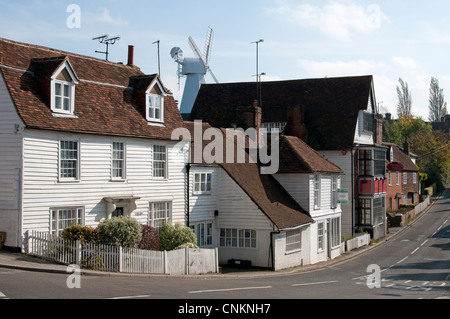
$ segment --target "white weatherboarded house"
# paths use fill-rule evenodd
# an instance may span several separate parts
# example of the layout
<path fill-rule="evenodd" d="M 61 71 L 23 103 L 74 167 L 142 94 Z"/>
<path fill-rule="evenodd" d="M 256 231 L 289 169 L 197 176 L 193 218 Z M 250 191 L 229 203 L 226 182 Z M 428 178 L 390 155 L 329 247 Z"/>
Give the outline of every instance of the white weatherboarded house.
<path fill-rule="evenodd" d="M 137 218 L 141 223 L 159 227 L 167 221 L 185 222 L 185 154 L 177 141 L 171 141 L 172 130 L 183 126 L 182 119 L 172 95 L 163 85 L 158 75 L 146 75 L 131 63 L 125 65 L 37 46 L 0 39 L 0 232 L 6 232 L 6 247 L 22 247 L 22 237 L 28 229 L 57 233 L 74 222 L 89 226 L 96 226 L 101 220 L 121 215 Z"/>

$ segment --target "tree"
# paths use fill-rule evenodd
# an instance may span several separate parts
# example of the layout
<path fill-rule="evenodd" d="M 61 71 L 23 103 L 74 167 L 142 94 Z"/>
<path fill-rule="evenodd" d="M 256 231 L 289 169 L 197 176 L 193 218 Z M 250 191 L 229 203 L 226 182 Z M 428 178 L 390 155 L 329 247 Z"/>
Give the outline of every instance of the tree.
<path fill-rule="evenodd" d="M 430 91 L 429 104 L 429 121 L 434 122 L 439 122 L 447 113 L 447 104 L 444 100 L 443 88 L 442 90 L 439 85 L 439 81 L 434 77 L 431 78 L 430 88 L 429 93 Z"/>
<path fill-rule="evenodd" d="M 407 137 L 409 139 L 417 134 L 426 136 L 431 134 L 432 128 L 430 124 L 425 122 L 422 118 L 418 118 L 413 116 L 405 116 L 398 119 L 400 120 L 388 122 L 386 120 L 383 140 L 390 143 L 394 143 L 402 148 L 404 142 Z"/>
<path fill-rule="evenodd" d="M 197 239 L 196 235 L 192 229 L 186 226 L 182 225 L 178 223 L 174 225 L 171 223 L 166 223 L 160 230 L 159 236 L 160 250 L 166 250 L 168 251 L 176 249 L 183 245 L 187 244 L 191 244 L 195 246 Z"/>
<path fill-rule="evenodd" d="M 119 216 L 121 217 L 115 217 L 104 221 L 99 224 L 98 229 L 99 240 L 101 244 L 134 248 L 136 248 L 140 242 L 142 238 L 142 226 L 136 219 L 129 217 Z"/>
<path fill-rule="evenodd" d="M 411 94 L 409 90 L 407 82 L 404 82 L 400 77 L 399 79 L 400 87 L 397 86 L 397 93 L 399 101 L 397 109 L 398 117 L 399 119 L 405 117 L 411 117 L 412 115 L 412 99 Z"/>
<path fill-rule="evenodd" d="M 436 183 L 441 191 L 447 184 L 450 173 L 450 137 L 449 133 L 438 131 L 434 131 L 430 134 L 417 134 L 410 139 L 412 153 L 418 155 L 417 165 L 418 164 L 421 173 L 427 173 L 428 178 L 426 186 Z"/>

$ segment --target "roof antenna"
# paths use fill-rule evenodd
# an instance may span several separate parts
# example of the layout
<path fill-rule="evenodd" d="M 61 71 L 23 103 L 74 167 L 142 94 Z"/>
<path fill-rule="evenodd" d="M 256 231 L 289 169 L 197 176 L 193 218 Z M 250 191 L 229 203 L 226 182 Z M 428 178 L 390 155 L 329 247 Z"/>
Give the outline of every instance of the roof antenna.
<path fill-rule="evenodd" d="M 152 43 L 153 44 L 157 44 L 158 56 L 158 73 L 161 78 L 160 58 L 160 40 L 158 40 Z"/>
<path fill-rule="evenodd" d="M 98 40 L 101 44 L 105 44 L 106 46 L 106 50 L 105 52 L 101 51 L 95 51 L 95 53 L 99 53 L 107 55 L 106 56 L 106 61 L 108 61 L 109 51 L 109 45 L 113 45 L 117 42 L 116 41 L 120 40 L 120 36 L 109 38 L 108 35 L 103 35 L 94 38 L 91 40 Z"/>

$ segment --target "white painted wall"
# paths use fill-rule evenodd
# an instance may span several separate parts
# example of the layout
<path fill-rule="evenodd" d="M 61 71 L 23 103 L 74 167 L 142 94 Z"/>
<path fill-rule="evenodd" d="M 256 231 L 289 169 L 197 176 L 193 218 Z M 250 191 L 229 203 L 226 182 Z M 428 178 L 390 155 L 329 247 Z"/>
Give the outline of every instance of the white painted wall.
<path fill-rule="evenodd" d="M 103 198 L 110 196 L 136 196 L 141 198 L 136 201 L 137 209 L 131 212 L 131 216 L 146 224 L 149 210 L 149 202 L 172 201 L 172 221 L 185 223 L 185 205 L 185 156 L 171 141 L 167 142 L 133 138 L 116 138 L 91 135 L 83 135 L 34 130 L 25 130 L 24 135 L 23 232 L 32 229 L 43 231 L 49 231 L 50 223 L 50 208 L 79 206 L 85 208 L 85 219 L 84 224 L 88 226 L 96 226 L 100 220 L 106 218 L 106 204 Z M 60 182 L 58 178 L 58 148 L 60 139 L 74 139 L 80 142 L 80 180 L 73 182 Z M 126 181 L 111 181 L 111 150 L 113 141 L 124 142 L 126 146 Z M 165 144 L 168 148 L 168 179 L 160 180 L 152 177 L 152 144 Z"/>
<path fill-rule="evenodd" d="M 6 232 L 6 246 L 17 246 L 19 243 L 20 215 L 20 206 L 21 201 L 20 192 L 21 185 L 20 180 L 22 164 L 22 137 L 21 128 L 23 128 L 23 123 L 16 111 L 0 71 L 0 182 L 0 232 Z"/>

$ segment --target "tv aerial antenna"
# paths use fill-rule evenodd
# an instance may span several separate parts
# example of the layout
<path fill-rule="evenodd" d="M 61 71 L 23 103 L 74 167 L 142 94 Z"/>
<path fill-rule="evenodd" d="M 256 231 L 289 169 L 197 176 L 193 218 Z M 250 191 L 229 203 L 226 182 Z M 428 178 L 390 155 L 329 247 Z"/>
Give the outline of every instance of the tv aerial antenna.
<path fill-rule="evenodd" d="M 106 46 L 106 51 L 97 51 L 96 49 L 95 53 L 105 54 L 106 56 L 106 61 L 108 61 L 109 53 L 109 47 L 110 45 L 114 45 L 119 39 L 120 41 L 120 36 L 113 37 L 111 38 L 107 35 L 104 35 L 93 38 L 92 40 L 98 40 L 101 44 L 105 44 Z"/>

